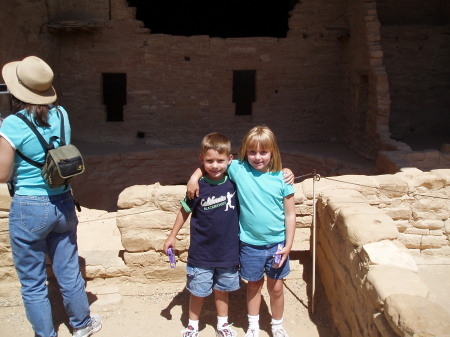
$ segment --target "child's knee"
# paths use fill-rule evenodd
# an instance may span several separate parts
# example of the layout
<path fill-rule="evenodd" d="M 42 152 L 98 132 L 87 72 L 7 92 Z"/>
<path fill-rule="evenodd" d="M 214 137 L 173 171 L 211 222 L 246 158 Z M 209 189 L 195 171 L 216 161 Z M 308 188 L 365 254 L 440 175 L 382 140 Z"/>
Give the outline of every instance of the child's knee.
<path fill-rule="evenodd" d="M 269 279 L 267 286 L 269 294 L 280 295 L 282 295 L 284 290 L 284 284 L 283 280 L 277 280 Z"/>
<path fill-rule="evenodd" d="M 247 284 L 247 291 L 253 292 L 260 291 L 262 288 L 263 283 L 263 279 L 260 279 L 262 280 L 249 282 Z"/>

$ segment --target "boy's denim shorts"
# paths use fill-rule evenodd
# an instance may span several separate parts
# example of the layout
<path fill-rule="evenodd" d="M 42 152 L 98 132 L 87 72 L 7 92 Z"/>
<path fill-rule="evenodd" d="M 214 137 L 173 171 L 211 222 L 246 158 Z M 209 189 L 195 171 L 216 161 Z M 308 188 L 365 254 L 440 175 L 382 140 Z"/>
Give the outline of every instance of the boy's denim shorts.
<path fill-rule="evenodd" d="M 264 277 L 264 273 L 266 273 L 268 277 L 276 280 L 285 278 L 290 272 L 289 257 L 286 260 L 282 266 L 278 268 L 273 268 L 272 265 L 275 254 L 279 243 L 259 246 L 252 245 L 242 242 L 240 244 L 240 275 L 242 279 L 252 282 L 258 281 Z"/>
<path fill-rule="evenodd" d="M 189 264 L 186 266 L 187 278 L 187 283 L 186 287 L 189 292 L 195 296 L 200 297 L 206 297 L 212 293 L 213 289 L 220 291 L 229 292 L 237 290 L 240 288 L 240 281 L 238 269 L 238 266 L 228 267 L 217 267 L 213 268 L 203 267 L 196 267 Z"/>

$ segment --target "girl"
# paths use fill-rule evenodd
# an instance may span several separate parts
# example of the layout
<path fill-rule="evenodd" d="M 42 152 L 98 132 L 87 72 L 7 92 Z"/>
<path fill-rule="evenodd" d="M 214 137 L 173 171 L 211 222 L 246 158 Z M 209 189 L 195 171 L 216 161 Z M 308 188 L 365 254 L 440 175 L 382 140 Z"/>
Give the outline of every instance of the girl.
<path fill-rule="evenodd" d="M 274 337 L 284 337 L 288 336 L 282 325 L 284 309 L 284 291 L 283 279 L 290 273 L 289 254 L 293 244 L 296 223 L 295 214 L 294 187 L 283 181 L 283 177 L 280 153 L 274 133 L 267 126 L 258 126 L 251 129 L 243 140 L 238 154 L 239 160 L 233 160 L 228 169 L 229 176 L 236 183 L 240 210 L 239 222 L 240 226 L 240 277 L 248 282 L 247 289 L 247 303 L 249 326 L 245 337 L 259 337 L 259 313 L 261 301 L 261 292 L 264 281 L 264 274 L 267 274 L 267 287 L 270 298 L 270 304 L 272 315 L 272 332 Z M 202 170 L 197 170 L 191 178 L 188 184 L 188 196 L 191 197 L 197 193 L 198 186 L 197 182 Z M 281 260 L 277 266 L 273 265 L 275 255 L 281 255 Z M 279 244 L 284 248 L 277 251 Z"/>

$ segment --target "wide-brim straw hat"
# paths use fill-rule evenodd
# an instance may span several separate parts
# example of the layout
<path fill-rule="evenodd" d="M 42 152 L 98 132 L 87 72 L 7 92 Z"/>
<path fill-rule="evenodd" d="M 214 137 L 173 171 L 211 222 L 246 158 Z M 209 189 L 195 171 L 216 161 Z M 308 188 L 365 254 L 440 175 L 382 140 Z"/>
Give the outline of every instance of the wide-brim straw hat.
<path fill-rule="evenodd" d="M 44 105 L 50 104 L 55 102 L 57 98 L 56 92 L 52 86 L 54 75 L 52 70 L 48 64 L 41 59 L 35 56 L 29 56 L 20 61 L 16 61 L 5 64 L 2 70 L 2 75 L 6 85 L 11 94 L 23 102 L 31 104 Z"/>

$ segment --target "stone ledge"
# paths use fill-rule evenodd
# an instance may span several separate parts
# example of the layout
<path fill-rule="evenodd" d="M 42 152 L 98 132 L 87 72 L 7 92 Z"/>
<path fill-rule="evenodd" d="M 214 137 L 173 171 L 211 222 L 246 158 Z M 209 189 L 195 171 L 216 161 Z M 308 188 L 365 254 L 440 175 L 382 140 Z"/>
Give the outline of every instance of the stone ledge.
<path fill-rule="evenodd" d="M 400 336 L 438 336 L 442 337 L 446 336 L 450 336 L 450 314 L 444 310 L 441 306 L 431 302 L 423 297 L 419 296 L 400 294 L 394 294 L 386 298 L 384 309 L 384 314 L 391 327 Z"/>

